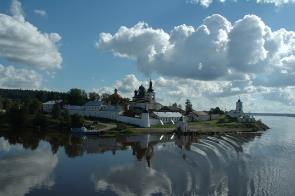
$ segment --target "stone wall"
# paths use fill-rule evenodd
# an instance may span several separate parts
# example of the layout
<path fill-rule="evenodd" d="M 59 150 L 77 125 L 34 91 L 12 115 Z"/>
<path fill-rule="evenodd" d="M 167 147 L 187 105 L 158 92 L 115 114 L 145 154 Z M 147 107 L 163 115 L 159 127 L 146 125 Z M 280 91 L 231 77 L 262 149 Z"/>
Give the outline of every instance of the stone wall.
<path fill-rule="evenodd" d="M 145 118 L 141 117 L 143 118 L 130 117 L 121 115 L 117 112 L 107 111 L 89 111 L 74 109 L 70 109 L 68 110 L 71 115 L 76 114 L 83 116 L 89 117 L 93 117 L 104 118 L 114 120 L 125 123 L 135 125 L 141 127 L 150 127 L 151 125 L 155 125 L 160 124 L 160 121 L 158 119 L 148 118 L 150 119 Z"/>

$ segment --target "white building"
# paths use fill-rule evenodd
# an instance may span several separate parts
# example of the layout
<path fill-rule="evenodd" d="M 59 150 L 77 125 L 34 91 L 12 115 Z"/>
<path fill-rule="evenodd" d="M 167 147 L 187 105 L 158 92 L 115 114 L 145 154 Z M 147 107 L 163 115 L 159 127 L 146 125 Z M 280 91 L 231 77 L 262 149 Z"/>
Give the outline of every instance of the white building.
<path fill-rule="evenodd" d="M 188 125 L 186 117 L 181 117 L 177 122 L 176 127 L 176 131 L 179 132 L 183 133 L 188 131 Z"/>
<path fill-rule="evenodd" d="M 155 112 L 151 113 L 154 114 L 153 117 L 160 120 L 161 124 L 163 123 L 164 124 L 170 124 L 170 123 L 174 124 L 181 119 L 182 115 L 181 113 L 177 112 Z"/>
<path fill-rule="evenodd" d="M 244 116 L 243 107 L 243 102 L 239 99 L 236 103 L 236 109 L 234 110 L 229 111 L 228 114 L 230 117 L 234 118 L 238 118 L 242 116 Z"/>
<path fill-rule="evenodd" d="M 49 101 L 42 104 L 42 107 L 44 112 L 49 112 L 47 113 L 52 112 L 53 107 L 55 106 L 53 105 L 60 104 L 64 101 L 60 100 L 52 100 L 54 101 Z"/>
<path fill-rule="evenodd" d="M 85 104 L 84 106 L 86 111 L 96 111 L 101 110 L 103 106 L 102 105 L 101 101 L 97 100 L 93 100 L 95 101 L 90 101 Z"/>
<path fill-rule="evenodd" d="M 136 91 L 132 101 L 129 106 L 130 110 L 135 110 L 140 111 L 133 116 L 123 116 L 124 111 L 123 107 L 117 104 L 115 105 L 105 105 L 98 101 L 91 101 L 87 103 L 83 106 L 78 106 L 66 105 L 64 108 L 68 110 L 71 115 L 76 114 L 83 116 L 90 117 L 104 118 L 114 120 L 125 123 L 135 125 L 141 127 L 151 127 L 152 125 L 167 124 L 175 124 L 182 116 L 182 114 L 178 112 L 161 112 L 159 111 L 163 106 L 155 101 L 155 93 L 152 87 L 152 81 L 150 81 L 149 89 L 146 91 L 142 85 L 140 86 L 138 91 Z M 115 91 L 114 96 L 119 96 L 116 89 Z"/>
<path fill-rule="evenodd" d="M 256 121 L 254 117 L 248 114 L 245 114 L 243 111 L 243 102 L 239 99 L 236 103 L 236 110 L 232 110 L 228 112 L 228 115 L 233 118 L 237 118 L 239 122 L 244 123 L 252 123 Z"/>

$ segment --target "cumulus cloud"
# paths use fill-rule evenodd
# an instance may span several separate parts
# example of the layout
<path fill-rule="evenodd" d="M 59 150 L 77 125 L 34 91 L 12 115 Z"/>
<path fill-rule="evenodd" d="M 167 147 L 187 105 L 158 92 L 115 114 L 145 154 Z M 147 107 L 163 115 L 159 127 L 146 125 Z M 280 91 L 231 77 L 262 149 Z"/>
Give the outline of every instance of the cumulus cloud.
<path fill-rule="evenodd" d="M 14 88 L 33 89 L 39 89 L 42 83 L 42 78 L 40 74 L 33 70 L 22 68 L 16 68 L 13 66 L 4 66 L 0 64 L 0 88 Z"/>
<path fill-rule="evenodd" d="M 38 15 L 43 17 L 47 15 L 47 14 L 45 10 L 37 9 L 33 11 L 35 12 L 34 13 Z"/>
<path fill-rule="evenodd" d="M 27 21 L 25 19 L 20 2 L 16 0 L 12 0 L 11 10 L 12 16 L 0 13 L 0 57 L 13 62 L 30 66 L 41 69 L 50 70 L 61 68 L 62 58 L 60 53 L 58 50 L 58 44 L 61 39 L 60 35 L 56 33 L 43 33 L 36 27 Z"/>
<path fill-rule="evenodd" d="M 195 5 L 200 5 L 205 8 L 207 8 L 214 2 L 219 2 L 223 3 L 228 2 L 238 2 L 238 0 L 214 0 L 216 1 L 210 0 L 188 0 L 185 2 Z M 261 4 L 272 4 L 276 6 L 282 6 L 282 5 L 295 3 L 295 0 L 256 0 L 256 3 Z"/>
<path fill-rule="evenodd" d="M 112 51 L 115 55 L 135 60 L 137 66 L 144 74 L 149 75 L 155 72 L 160 75 L 182 78 L 188 78 L 196 80 L 212 81 L 216 80 L 225 81 L 245 80 L 245 78 L 252 78 L 256 86 L 259 85 L 265 86 L 274 85 L 271 76 L 281 73 L 277 76 L 277 82 L 281 85 L 291 86 L 295 85 L 294 79 L 290 80 L 295 74 L 295 32 L 284 29 L 273 31 L 257 15 L 247 15 L 240 19 L 232 23 L 223 16 L 216 14 L 205 18 L 200 26 L 196 27 L 182 25 L 174 27 L 170 32 L 166 32 L 162 29 L 153 29 L 146 24 L 141 22 L 130 28 L 123 26 L 114 34 L 106 33 L 101 33 L 96 44 L 99 50 Z"/>
<path fill-rule="evenodd" d="M 253 81 L 250 77 L 243 80 L 225 81 L 206 81 L 191 79 L 187 79 L 172 77 L 174 78 L 161 76 L 153 80 L 153 84 L 156 94 L 156 100 L 165 105 L 170 105 L 175 102 L 183 105 L 188 98 L 192 101 L 194 109 L 199 110 L 207 110 L 213 107 L 219 106 L 223 109 L 235 109 L 235 103 L 240 96 L 244 102 L 245 111 L 258 112 L 275 112 L 279 106 L 282 111 L 291 112 L 295 112 L 295 102 L 293 97 L 295 97 L 295 91 L 294 87 L 281 88 L 271 87 L 255 86 Z M 148 81 L 138 79 L 134 74 L 130 74 L 113 83 L 114 84 L 93 90 L 101 94 L 104 93 L 113 93 L 115 87 L 117 88 L 122 96 L 132 98 L 134 94 L 134 90 L 138 88 L 142 83 L 147 89 L 148 85 Z"/>
<path fill-rule="evenodd" d="M 185 25 L 176 26 L 169 32 L 159 29 L 155 29 L 142 22 L 132 27 L 121 27 L 115 34 L 101 33 L 96 45 L 99 50 L 111 51 L 115 55 L 125 58 L 133 59 L 140 71 L 147 75 L 155 73 L 160 76 L 155 82 L 158 98 L 168 104 L 175 101 L 182 102 L 187 98 L 191 98 L 196 105 L 210 107 L 217 101 L 231 108 L 226 102 L 234 103 L 238 96 L 242 95 L 247 100 L 249 108 L 254 108 L 264 110 L 258 103 L 264 99 L 270 104 L 281 103 L 280 107 L 291 106 L 295 105 L 293 98 L 295 82 L 295 32 L 282 29 L 274 31 L 256 15 L 247 15 L 235 22 L 231 22 L 221 15 L 215 14 L 205 18 L 200 26 L 196 27 Z M 118 81 L 112 86 L 104 87 L 104 89 L 118 88 L 125 96 L 132 97 L 133 91 L 142 83 L 147 85 L 146 82 L 138 80 L 134 75 L 128 75 L 122 81 Z M 270 112 L 273 108 L 267 108 Z"/>
<path fill-rule="evenodd" d="M 256 88 L 251 86 L 250 81 L 237 81 L 233 82 L 227 81 L 205 81 L 188 79 L 160 77 L 152 81 L 154 85 L 153 85 L 156 92 L 156 96 L 157 100 L 161 100 L 162 104 L 167 104 L 175 102 L 185 102 L 185 98 L 196 99 L 206 99 L 211 100 L 222 97 L 232 96 L 256 92 Z M 148 86 L 148 81 L 144 80 L 140 80 L 133 74 L 126 75 L 122 80 L 117 81 L 112 85 L 103 87 L 99 89 L 94 90 L 100 93 L 112 93 L 115 87 L 117 88 L 120 94 L 126 97 L 132 98 L 134 94 L 134 90 L 138 89 L 141 84 L 147 88 Z M 209 108 L 208 104 L 205 106 Z"/>

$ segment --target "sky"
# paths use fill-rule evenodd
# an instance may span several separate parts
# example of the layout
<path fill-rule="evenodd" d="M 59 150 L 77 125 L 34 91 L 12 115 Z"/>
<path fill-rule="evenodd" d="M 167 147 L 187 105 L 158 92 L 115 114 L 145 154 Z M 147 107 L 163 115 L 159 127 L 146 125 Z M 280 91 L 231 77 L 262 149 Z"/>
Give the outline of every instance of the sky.
<path fill-rule="evenodd" d="M 123 96 L 131 98 L 135 89 L 142 84 L 147 85 L 149 79 L 153 79 L 157 101 L 167 105 L 177 102 L 184 105 L 186 99 L 191 99 L 195 110 L 205 110 L 217 106 L 227 110 L 233 109 L 238 98 L 243 99 L 245 112 L 286 112 L 295 113 L 295 22 L 295 0 L 172 0 L 99 0 L 53 0 L 47 1 L 25 0 L 0 0 L 0 88 L 45 89 L 49 90 L 66 91 L 72 88 L 79 88 L 100 93 L 112 93 L 116 87 Z"/>

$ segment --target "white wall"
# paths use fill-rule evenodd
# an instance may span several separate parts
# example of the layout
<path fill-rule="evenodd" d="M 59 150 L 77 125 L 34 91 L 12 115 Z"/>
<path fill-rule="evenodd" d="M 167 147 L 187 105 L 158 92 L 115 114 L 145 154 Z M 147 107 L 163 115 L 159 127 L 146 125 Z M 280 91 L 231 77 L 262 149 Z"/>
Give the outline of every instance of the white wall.
<path fill-rule="evenodd" d="M 140 127 L 150 127 L 150 125 L 155 125 L 160 124 L 160 121 L 157 119 L 149 119 L 150 122 L 148 126 L 147 119 L 139 118 L 124 116 L 120 115 L 118 112 L 106 111 L 89 111 L 73 109 L 69 109 L 71 110 L 68 110 L 71 115 L 76 114 L 83 116 L 92 117 L 104 118 L 114 120 L 125 123 L 130 124 L 136 125 Z"/>

